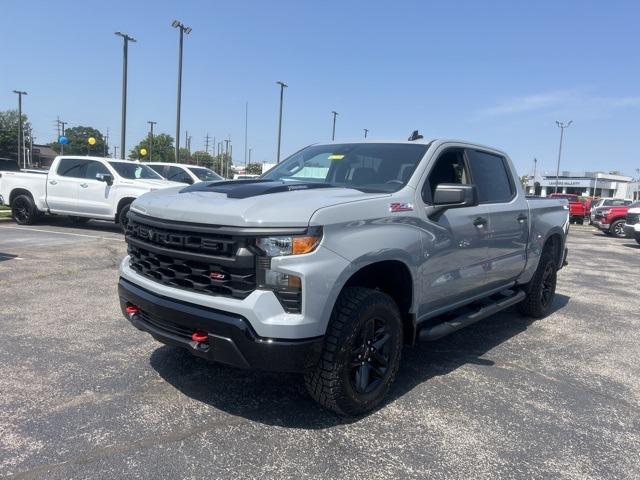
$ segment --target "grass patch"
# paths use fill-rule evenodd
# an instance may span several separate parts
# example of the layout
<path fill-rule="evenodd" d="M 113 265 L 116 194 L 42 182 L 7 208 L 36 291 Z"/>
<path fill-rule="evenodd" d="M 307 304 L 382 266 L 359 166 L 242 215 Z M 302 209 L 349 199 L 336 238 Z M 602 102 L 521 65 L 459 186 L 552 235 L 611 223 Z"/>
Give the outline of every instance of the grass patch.
<path fill-rule="evenodd" d="M 9 218 L 11 215 L 11 211 L 9 208 L 2 206 L 0 206 L 0 218 Z"/>

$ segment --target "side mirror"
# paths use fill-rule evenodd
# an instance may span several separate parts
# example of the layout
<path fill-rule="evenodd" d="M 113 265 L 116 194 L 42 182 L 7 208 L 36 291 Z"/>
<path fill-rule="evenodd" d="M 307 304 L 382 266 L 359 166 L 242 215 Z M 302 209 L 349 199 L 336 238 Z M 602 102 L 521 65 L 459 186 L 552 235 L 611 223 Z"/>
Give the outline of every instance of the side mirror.
<path fill-rule="evenodd" d="M 100 181 L 107 183 L 110 187 L 113 183 L 113 177 L 111 174 L 97 173 L 96 175 L 96 179 Z"/>
<path fill-rule="evenodd" d="M 437 185 L 433 198 L 433 202 L 434 210 L 430 216 L 439 214 L 448 209 L 474 206 L 478 205 L 478 197 L 476 185 L 451 184 L 443 183 Z"/>

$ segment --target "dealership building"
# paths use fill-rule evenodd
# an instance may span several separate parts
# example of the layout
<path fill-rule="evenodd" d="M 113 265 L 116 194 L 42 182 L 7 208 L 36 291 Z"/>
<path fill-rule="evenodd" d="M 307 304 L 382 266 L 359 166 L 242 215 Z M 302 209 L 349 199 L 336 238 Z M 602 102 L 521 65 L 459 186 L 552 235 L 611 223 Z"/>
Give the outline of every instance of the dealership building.
<path fill-rule="evenodd" d="M 527 194 L 538 195 L 544 197 L 556 191 L 556 184 L 558 193 L 576 194 L 582 196 L 589 196 L 623 198 L 633 199 L 638 197 L 638 182 L 633 182 L 632 177 L 602 172 L 581 172 L 561 171 L 556 179 L 556 172 L 545 172 L 528 178 L 526 185 Z"/>

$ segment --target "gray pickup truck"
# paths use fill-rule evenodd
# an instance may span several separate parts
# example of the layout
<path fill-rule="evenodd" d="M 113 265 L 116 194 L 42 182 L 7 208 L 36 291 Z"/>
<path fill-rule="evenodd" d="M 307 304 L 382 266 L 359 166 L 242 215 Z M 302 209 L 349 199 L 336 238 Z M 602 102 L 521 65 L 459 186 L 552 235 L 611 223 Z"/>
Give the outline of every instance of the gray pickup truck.
<path fill-rule="evenodd" d="M 428 141 L 335 143 L 309 146 L 292 155 L 258 179 L 201 183 L 147 193 L 132 203 L 126 234 L 129 254 L 120 265 L 119 295 L 123 314 L 134 326 L 166 344 L 184 347 L 197 356 L 237 367 L 303 373 L 310 395 L 325 407 L 343 415 L 359 415 L 379 405 L 395 378 L 403 346 L 437 339 L 513 305 L 534 318 L 548 314 L 555 294 L 557 271 L 565 264 L 569 214 L 566 200 L 526 198 L 509 157 L 499 150 L 461 141 L 435 140 Z"/>

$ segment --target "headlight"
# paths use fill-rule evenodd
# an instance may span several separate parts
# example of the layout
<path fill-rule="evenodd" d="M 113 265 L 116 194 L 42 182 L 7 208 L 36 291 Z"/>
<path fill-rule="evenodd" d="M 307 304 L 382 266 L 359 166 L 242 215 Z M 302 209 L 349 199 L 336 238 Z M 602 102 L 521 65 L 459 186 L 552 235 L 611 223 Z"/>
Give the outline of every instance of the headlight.
<path fill-rule="evenodd" d="M 297 236 L 283 236 L 265 237 L 257 239 L 257 246 L 269 257 L 273 257 L 291 255 L 296 255 L 309 253 L 315 250 L 319 244 L 322 236 L 321 230 L 307 235 Z"/>

